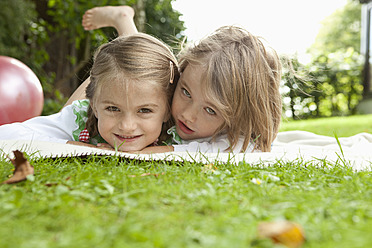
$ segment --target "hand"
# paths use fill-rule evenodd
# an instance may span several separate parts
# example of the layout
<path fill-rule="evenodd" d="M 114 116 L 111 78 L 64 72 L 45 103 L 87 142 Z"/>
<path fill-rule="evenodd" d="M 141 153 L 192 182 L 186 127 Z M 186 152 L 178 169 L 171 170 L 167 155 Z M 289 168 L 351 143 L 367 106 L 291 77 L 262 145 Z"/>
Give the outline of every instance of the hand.
<path fill-rule="evenodd" d="M 97 146 L 97 148 L 108 150 L 115 150 L 112 146 L 107 143 L 98 143 Z"/>
<path fill-rule="evenodd" d="M 134 152 L 133 153 L 141 154 L 145 154 L 160 153 L 170 152 L 174 151 L 174 147 L 172 146 L 150 146 L 145 148 L 140 151 Z"/>
<path fill-rule="evenodd" d="M 77 145 L 82 146 L 98 148 L 108 150 L 116 150 L 108 144 L 106 143 L 100 143 L 96 145 L 98 146 L 91 144 L 87 143 L 78 141 L 68 141 L 67 144 Z"/>

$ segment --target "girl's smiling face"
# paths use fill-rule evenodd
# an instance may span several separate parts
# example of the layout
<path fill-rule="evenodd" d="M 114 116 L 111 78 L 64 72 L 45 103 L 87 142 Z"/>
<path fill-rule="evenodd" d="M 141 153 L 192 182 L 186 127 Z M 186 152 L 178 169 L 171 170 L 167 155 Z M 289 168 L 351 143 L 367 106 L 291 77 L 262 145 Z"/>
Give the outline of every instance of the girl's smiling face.
<path fill-rule="evenodd" d="M 139 151 L 155 142 L 159 136 L 161 132 L 163 122 L 167 120 L 169 115 L 168 113 L 167 100 L 165 94 L 155 87 L 156 83 L 148 82 L 128 81 L 124 82 L 111 82 L 102 87 L 98 93 L 95 103 L 92 108 L 98 121 L 98 129 L 99 133 L 112 147 L 116 147 L 121 151 Z"/>
<path fill-rule="evenodd" d="M 182 139 L 187 140 L 204 138 L 213 136 L 218 128 L 224 124 L 224 121 L 217 109 L 207 98 L 203 93 L 201 84 L 202 80 L 203 68 L 198 66 L 188 65 L 182 74 L 175 91 L 172 104 L 172 115 L 175 121 L 177 132 Z"/>

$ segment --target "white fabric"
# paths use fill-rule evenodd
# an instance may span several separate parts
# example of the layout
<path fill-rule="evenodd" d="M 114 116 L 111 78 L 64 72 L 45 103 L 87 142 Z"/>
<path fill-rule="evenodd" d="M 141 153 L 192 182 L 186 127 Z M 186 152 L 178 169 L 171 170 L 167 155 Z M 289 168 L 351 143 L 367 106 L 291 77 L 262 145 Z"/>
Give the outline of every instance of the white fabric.
<path fill-rule="evenodd" d="M 8 156 L 12 157 L 12 151 L 18 149 L 25 152 L 29 155 L 35 157 L 65 157 L 91 155 L 115 155 L 131 159 L 146 160 L 166 160 L 171 161 L 176 160 L 181 161 L 186 160 L 191 162 L 195 161 L 203 163 L 234 163 L 238 165 L 243 162 L 253 164 L 259 164 L 263 166 L 275 164 L 277 161 L 286 162 L 298 162 L 320 166 L 334 166 L 336 163 L 342 166 L 349 166 L 356 171 L 365 170 L 372 171 L 372 134 L 363 133 L 349 137 L 339 138 L 341 148 L 338 144 L 335 138 L 324 136 L 302 131 L 290 131 L 279 133 L 275 141 L 271 152 L 255 153 L 241 153 L 237 154 L 225 153 L 204 153 L 182 152 L 172 152 L 149 155 L 143 154 L 139 155 L 98 149 L 89 147 L 38 141 L 8 140 L 0 140 L 0 157 Z"/>
<path fill-rule="evenodd" d="M 46 116 L 38 116 L 23 122 L 1 125 L 0 128 L 0 140 L 24 140 L 45 141 L 61 143 L 65 143 L 68 141 L 73 141 L 72 132 L 78 128 L 78 126 L 75 122 L 76 116 L 73 112 L 73 104 L 65 107 L 58 113 L 52 115 Z"/>
<path fill-rule="evenodd" d="M 332 137 L 319 135 L 309 132 L 305 131 L 288 131 L 279 133 L 273 144 L 272 152 L 283 151 L 284 147 L 286 151 L 300 148 L 303 150 L 319 149 L 328 150 L 332 150 L 349 152 L 362 153 L 372 153 L 372 134 L 366 133 L 360 133 L 353 136 L 347 137 L 339 137 L 338 140 L 340 144 L 338 144 L 336 137 Z"/>
<path fill-rule="evenodd" d="M 181 144 L 177 145 L 173 145 L 175 153 L 176 152 L 190 152 L 213 153 L 222 153 L 226 151 L 229 147 L 230 145 L 228 140 L 227 135 L 222 135 L 217 137 L 213 142 L 211 139 L 212 138 L 194 140 L 186 141 L 185 140 L 181 140 Z M 240 153 L 242 147 L 244 142 L 244 137 L 240 137 L 238 142 L 233 151 L 233 153 Z M 253 149 L 253 145 L 249 144 L 245 152 L 246 153 L 250 153 Z"/>

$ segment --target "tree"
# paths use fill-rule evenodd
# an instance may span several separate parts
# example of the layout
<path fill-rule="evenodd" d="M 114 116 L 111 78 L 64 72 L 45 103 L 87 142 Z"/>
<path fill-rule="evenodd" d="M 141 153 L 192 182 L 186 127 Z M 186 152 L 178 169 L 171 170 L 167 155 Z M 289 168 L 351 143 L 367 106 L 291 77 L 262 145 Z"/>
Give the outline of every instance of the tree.
<path fill-rule="evenodd" d="M 362 98 L 361 94 L 363 89 L 361 82 L 362 60 L 359 50 L 360 46 L 361 8 L 359 1 L 349 1 L 343 8 L 337 10 L 323 21 L 323 25 L 319 32 L 315 42 L 311 47 L 309 51 L 312 56 L 312 61 L 307 67 L 309 74 L 309 80 L 303 84 L 297 82 L 291 84 L 285 79 L 289 94 L 290 100 L 289 102 L 290 110 L 294 118 L 302 118 L 341 115 L 357 114 L 357 105 Z M 297 86 L 301 85 L 302 90 Z"/>
<path fill-rule="evenodd" d="M 338 51 L 346 51 L 350 48 L 352 48 L 356 51 L 360 51 L 360 41 L 361 19 L 361 4 L 359 4 L 359 1 L 350 1 L 343 7 L 337 10 L 331 15 L 324 20 L 321 27 L 314 43 L 309 50 L 310 54 L 317 56 L 320 55 L 324 55 Z"/>
<path fill-rule="evenodd" d="M 48 41 L 48 37 L 44 27 L 43 26 L 43 20 L 38 21 L 37 14 L 34 3 L 23 0 L 2 0 L 0 3 L 0 55 L 12 57 L 21 61 L 29 67 L 38 75 L 39 79 L 44 78 L 44 74 L 41 71 L 49 57 L 45 50 L 40 48 Z"/>

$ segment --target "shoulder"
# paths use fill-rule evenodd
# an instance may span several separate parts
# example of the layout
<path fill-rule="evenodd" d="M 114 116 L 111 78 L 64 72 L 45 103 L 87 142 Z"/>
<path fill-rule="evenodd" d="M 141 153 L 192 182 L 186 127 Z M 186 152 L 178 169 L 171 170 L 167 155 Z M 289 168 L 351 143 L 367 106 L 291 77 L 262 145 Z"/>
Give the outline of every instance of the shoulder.
<path fill-rule="evenodd" d="M 183 141 L 176 131 L 176 126 L 173 126 L 167 130 L 167 134 L 170 135 L 170 138 L 164 142 L 168 145 L 178 144 L 178 145 L 183 143 Z"/>
<path fill-rule="evenodd" d="M 90 104 L 88 99 L 84 99 L 86 100 L 77 100 L 73 102 L 70 106 L 73 113 L 76 117 L 76 123 L 78 123 L 82 121 L 86 122 L 88 117 L 87 114 L 89 106 L 89 104 Z"/>
<path fill-rule="evenodd" d="M 72 109 L 76 110 L 77 111 L 81 110 L 86 111 L 88 109 L 90 102 L 88 99 L 83 99 L 85 100 L 77 100 L 75 101 L 70 105 Z"/>
<path fill-rule="evenodd" d="M 85 100 L 77 100 L 75 101 L 70 105 L 73 113 L 75 117 L 74 118 L 75 127 L 72 133 L 74 140 L 79 140 L 79 136 L 80 132 L 84 130 L 86 127 L 86 123 L 88 119 L 88 112 L 89 104 L 90 104 L 88 99 L 83 99 Z"/>

